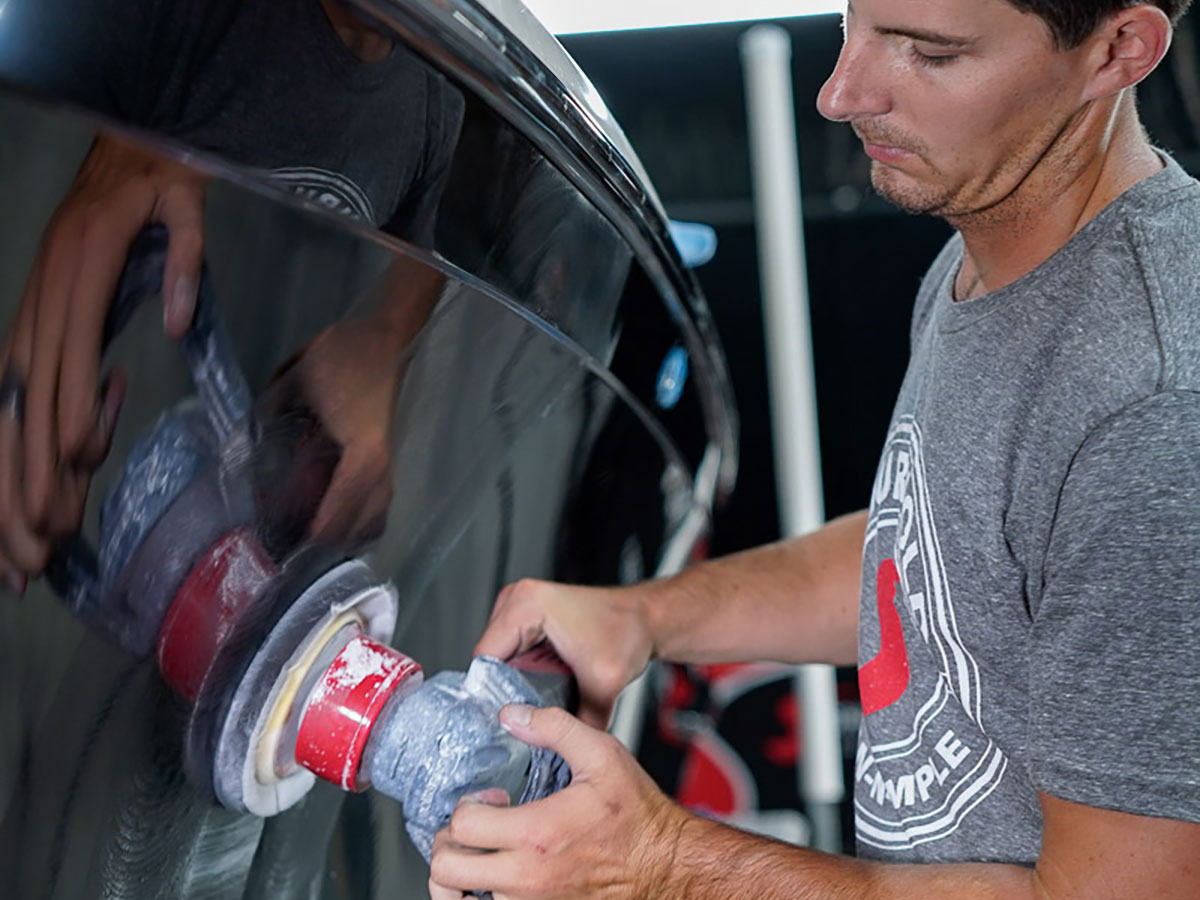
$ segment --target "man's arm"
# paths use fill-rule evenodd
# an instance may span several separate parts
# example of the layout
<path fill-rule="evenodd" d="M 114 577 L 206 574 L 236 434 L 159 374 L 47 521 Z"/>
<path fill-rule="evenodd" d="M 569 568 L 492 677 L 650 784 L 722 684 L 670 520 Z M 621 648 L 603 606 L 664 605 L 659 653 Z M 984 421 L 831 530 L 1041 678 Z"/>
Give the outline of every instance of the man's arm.
<path fill-rule="evenodd" d="M 752 836 L 704 819 L 689 817 L 682 829 L 661 891 L 654 894 L 662 900 L 701 900 L 749 896 L 762 900 L 854 899 L 859 900 L 1112 900 L 1151 897 L 1161 900 L 1184 900 L 1195 897 L 1200 867 L 1200 824 L 1146 817 L 1088 807 L 1042 794 L 1040 798 L 1045 824 L 1043 847 L 1035 868 L 989 863 L 924 865 L 869 862 L 827 855 Z"/>
<path fill-rule="evenodd" d="M 764 546 L 695 566 L 674 577 L 649 584 L 645 600 L 645 612 L 656 658 L 694 664 L 764 660 L 792 663 L 826 663 L 852 666 L 856 661 L 858 611 L 862 552 L 867 516 L 865 511 L 838 518 L 810 535 Z"/>
<path fill-rule="evenodd" d="M 1200 867 L 1200 824 L 1108 811 L 1040 794 L 1044 823 L 1043 845 L 1035 868 L 993 863 L 929 864 L 889 864 L 838 857 L 754 836 L 690 814 L 667 799 L 614 738 L 583 725 L 561 710 L 506 707 L 501 716 L 506 728 L 518 738 L 559 752 L 572 768 L 572 785 L 550 798 L 510 810 L 464 801 L 434 844 L 430 889 L 433 900 L 460 897 L 461 891 L 488 889 L 506 900 L 571 897 L 578 898 L 681 900 L 960 900 L 1185 900 L 1195 897 Z"/>
<path fill-rule="evenodd" d="M 527 579 L 506 587 L 499 596 L 489 624 L 474 651 L 507 660 L 547 639 L 575 673 L 580 687 L 580 717 L 590 724 L 603 728 L 618 694 L 654 657 L 689 663 L 758 660 L 851 664 L 855 658 L 860 562 L 867 513 L 858 513 L 835 520 L 813 534 L 697 565 L 673 577 L 621 588 L 596 588 L 561 585 Z"/>

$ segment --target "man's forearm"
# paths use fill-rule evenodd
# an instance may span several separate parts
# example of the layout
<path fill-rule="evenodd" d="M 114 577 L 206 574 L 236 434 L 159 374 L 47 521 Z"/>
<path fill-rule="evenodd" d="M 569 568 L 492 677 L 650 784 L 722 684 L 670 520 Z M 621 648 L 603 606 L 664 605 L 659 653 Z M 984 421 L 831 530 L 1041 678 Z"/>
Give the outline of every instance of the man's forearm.
<path fill-rule="evenodd" d="M 701 564 L 674 577 L 651 584 L 644 604 L 657 658 L 696 664 L 766 659 L 793 663 L 821 662 L 844 665 L 855 663 L 862 548 L 866 523 L 865 511 L 834 520 L 818 531 L 804 537 L 769 545 Z"/>
<path fill-rule="evenodd" d="M 671 838 L 663 841 L 656 882 L 663 887 L 654 895 L 662 900 L 842 900 L 1042 900 L 1046 895 L 1039 888 L 1034 870 L 1013 865 L 982 863 L 927 865 L 877 863 L 835 856 L 752 835 L 688 814 Z"/>

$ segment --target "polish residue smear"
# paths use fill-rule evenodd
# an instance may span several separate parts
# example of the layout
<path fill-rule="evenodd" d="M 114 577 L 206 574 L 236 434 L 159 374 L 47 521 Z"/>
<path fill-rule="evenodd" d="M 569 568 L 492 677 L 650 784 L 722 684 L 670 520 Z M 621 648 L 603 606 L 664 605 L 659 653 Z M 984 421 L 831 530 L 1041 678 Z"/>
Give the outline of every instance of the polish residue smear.
<path fill-rule="evenodd" d="M 394 668 L 399 661 L 396 657 L 379 651 L 371 647 L 361 638 L 355 638 L 346 646 L 330 669 L 325 680 L 330 687 L 351 688 L 371 677 L 383 678 Z"/>

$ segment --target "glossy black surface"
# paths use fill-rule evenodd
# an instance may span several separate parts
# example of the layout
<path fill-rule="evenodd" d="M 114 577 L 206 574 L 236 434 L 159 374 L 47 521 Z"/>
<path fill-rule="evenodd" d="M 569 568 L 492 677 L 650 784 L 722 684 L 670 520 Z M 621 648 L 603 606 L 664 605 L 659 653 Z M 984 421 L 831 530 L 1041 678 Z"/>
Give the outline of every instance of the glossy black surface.
<path fill-rule="evenodd" d="M 424 4 L 389 4 L 368 22 L 345 7 L 308 0 L 280 3 L 172 4 L 9 0 L 0 17 L 0 227 L 0 307 L 8 324 L 5 364 L 31 383 L 23 416 L 0 420 L 0 478 L 18 486 L 37 463 L 62 472 L 71 448 L 53 443 L 42 460 L 27 427 L 57 395 L 33 388 L 40 361 L 61 354 L 61 382 L 100 345 L 99 323 L 132 236 L 182 194 L 199 229 L 217 308 L 255 402 L 256 528 L 290 545 L 317 536 L 334 555 L 361 555 L 400 592 L 400 616 L 393 643 L 434 671 L 464 667 L 498 588 L 523 575 L 613 584 L 680 564 L 733 470 L 733 423 L 720 348 L 709 334 L 702 299 L 662 238 L 666 228 L 601 133 L 588 135 L 564 112 L 555 150 L 530 138 L 555 117 L 514 103 L 514 85 L 536 69 L 537 55 L 515 43 L 470 50 L 457 36 L 400 27 L 437 18 Z M 185 703 L 165 687 L 154 668 L 84 628 L 38 579 L 22 595 L 0 595 L 0 877 L 13 897 L 422 897 L 427 871 L 406 840 L 396 803 L 319 786 L 299 807 L 265 821 L 224 810 L 182 770 Z M 129 388 L 104 463 L 76 458 L 73 471 L 89 479 L 81 533 L 95 543 L 99 508 L 146 426 L 195 390 L 154 300 L 138 312 L 103 358 L 126 373 Z M 691 374 L 676 406 L 654 405 L 662 362 L 677 347 L 689 353 Z M 17 521 L 30 516 L 5 490 L 0 549 L 11 568 Z M 121 204 L 162 174 L 156 201 L 131 213 Z M 73 530 L 59 521 L 25 524 L 59 541 Z M 84 498 L 64 489 L 52 493 L 62 509 Z M 521 62 L 507 81 L 496 68 L 505 59 Z M 623 184 L 600 177 L 606 165 L 627 176 Z M 566 91 L 546 70 L 538 88 Z M 432 69 L 405 41 L 447 70 Z"/>

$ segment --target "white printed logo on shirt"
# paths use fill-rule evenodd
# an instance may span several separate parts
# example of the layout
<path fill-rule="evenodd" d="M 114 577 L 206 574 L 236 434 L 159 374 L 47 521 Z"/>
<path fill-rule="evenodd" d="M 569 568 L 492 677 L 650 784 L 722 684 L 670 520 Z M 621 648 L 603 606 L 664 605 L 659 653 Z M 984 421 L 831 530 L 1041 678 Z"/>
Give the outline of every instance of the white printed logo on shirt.
<path fill-rule="evenodd" d="M 268 174 L 270 180 L 284 187 L 296 196 L 316 205 L 371 224 L 377 224 L 373 207 L 368 195 L 354 181 L 342 174 L 314 167 L 287 167 L 270 170 Z"/>
<path fill-rule="evenodd" d="M 961 638 L 931 509 L 919 428 L 911 416 L 901 417 L 890 432 L 874 487 L 863 558 L 874 562 L 874 583 L 863 586 L 875 596 L 878 620 L 863 622 L 863 653 L 878 652 L 860 665 L 859 678 L 864 717 L 856 759 L 856 827 L 859 841 L 881 850 L 902 851 L 950 836 L 1001 781 L 1009 761 L 982 729 L 982 683 L 978 665 Z"/>

